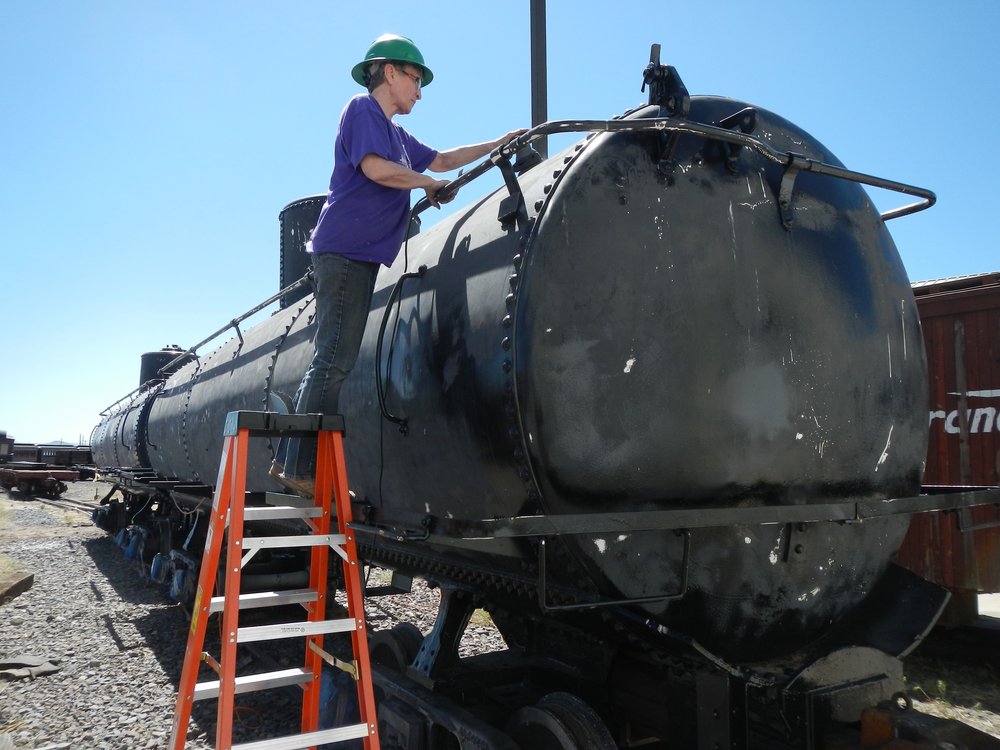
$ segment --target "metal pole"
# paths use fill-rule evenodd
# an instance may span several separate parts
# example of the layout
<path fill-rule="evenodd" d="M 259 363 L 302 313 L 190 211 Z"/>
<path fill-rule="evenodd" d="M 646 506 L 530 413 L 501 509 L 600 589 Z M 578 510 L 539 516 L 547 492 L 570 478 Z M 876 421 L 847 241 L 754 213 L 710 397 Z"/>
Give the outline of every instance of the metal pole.
<path fill-rule="evenodd" d="M 531 62 L 531 125 L 535 127 L 547 121 L 547 76 L 545 0 L 530 0 L 530 40 Z M 543 137 L 536 145 L 536 149 L 543 158 L 547 158 L 547 137 Z"/>

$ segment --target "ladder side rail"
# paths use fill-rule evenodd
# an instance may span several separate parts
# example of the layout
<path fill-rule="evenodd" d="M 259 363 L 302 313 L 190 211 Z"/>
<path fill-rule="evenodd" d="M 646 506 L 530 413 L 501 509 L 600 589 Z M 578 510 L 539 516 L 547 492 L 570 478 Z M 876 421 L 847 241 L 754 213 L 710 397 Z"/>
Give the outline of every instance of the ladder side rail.
<path fill-rule="evenodd" d="M 352 520 L 352 514 L 342 432 L 331 432 L 330 436 L 332 444 L 334 479 L 334 496 L 338 529 L 345 537 L 344 549 L 348 555 L 342 560 L 346 595 L 349 613 L 355 620 L 356 626 L 351 633 L 353 653 L 360 678 L 356 682 L 361 722 L 368 724 L 369 735 L 364 741 L 365 750 L 379 750 L 378 726 L 371 672 L 362 583 L 354 531 L 347 527 Z"/>
<path fill-rule="evenodd" d="M 234 438 L 227 435 L 224 439 L 223 449 L 199 575 L 199 581 L 193 606 L 190 627 L 174 714 L 174 719 L 169 746 L 170 750 L 184 750 L 186 739 L 205 638 L 215 580 L 215 571 L 219 561 L 232 488 L 231 484 L 233 475 L 231 469 L 235 456 Z"/>
<path fill-rule="evenodd" d="M 331 523 L 331 500 L 333 489 L 331 444 L 329 431 L 321 430 L 317 433 L 317 452 L 314 496 L 316 505 L 321 508 L 321 516 L 310 520 L 309 524 L 314 535 L 329 535 Z M 324 634 L 306 635 L 305 670 L 312 673 L 312 680 L 304 686 L 302 702 L 301 729 L 304 734 L 318 731 L 321 691 L 322 659 L 309 644 L 323 648 Z M 316 600 L 307 607 L 308 622 L 319 622 L 325 620 L 327 600 L 329 545 L 313 546 L 310 552 L 310 588 L 317 592 Z"/>
<path fill-rule="evenodd" d="M 229 522 L 224 591 L 225 599 L 222 612 L 221 655 L 220 662 L 221 668 L 218 700 L 216 750 L 229 750 L 232 746 L 236 676 L 236 659 L 240 589 L 243 551 L 243 521 L 246 487 L 246 472 L 249 449 L 250 429 L 242 427 L 237 430 L 235 460 L 230 462 L 228 485 L 230 489 Z"/>

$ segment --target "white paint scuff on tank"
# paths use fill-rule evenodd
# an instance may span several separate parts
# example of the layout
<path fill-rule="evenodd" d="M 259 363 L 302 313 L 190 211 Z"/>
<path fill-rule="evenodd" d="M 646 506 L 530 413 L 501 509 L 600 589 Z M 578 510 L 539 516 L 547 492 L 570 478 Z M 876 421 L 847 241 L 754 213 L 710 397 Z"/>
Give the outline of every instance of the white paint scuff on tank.
<path fill-rule="evenodd" d="M 811 590 L 811 591 L 804 593 L 798 597 L 798 601 L 803 602 L 809 598 L 813 598 L 819 593 L 821 589 L 817 587 Z"/>
<path fill-rule="evenodd" d="M 629 374 L 637 360 L 634 356 L 630 356 L 630 358 L 626 361 L 624 369 L 624 373 Z"/>
<path fill-rule="evenodd" d="M 892 379 L 892 356 L 891 337 L 887 334 L 887 350 L 889 373 L 889 378 Z"/>
<path fill-rule="evenodd" d="M 778 534 L 775 545 L 769 552 L 768 557 L 769 561 L 772 565 L 776 565 L 781 561 L 780 552 L 783 546 L 784 530 L 783 528 Z"/>
<path fill-rule="evenodd" d="M 762 176 L 759 172 L 758 177 L 760 181 L 762 196 L 760 199 L 752 202 L 742 202 L 737 205 L 748 208 L 754 210 L 761 206 L 771 205 L 771 201 L 768 196 L 768 192 Z M 750 182 L 750 178 L 748 174 L 747 179 L 748 195 L 753 196 L 753 190 Z"/>
<path fill-rule="evenodd" d="M 736 249 L 737 251 L 737 241 L 732 201 L 730 201 L 729 204 L 728 211 L 731 235 L 731 245 L 733 257 L 735 261 L 737 257 Z"/>
<path fill-rule="evenodd" d="M 605 539 L 601 538 L 595 538 L 594 541 L 595 546 L 600 554 L 605 554 L 607 550 L 607 543 Z"/>
<path fill-rule="evenodd" d="M 875 471 L 878 472 L 879 468 L 888 458 L 889 449 L 894 428 L 894 424 L 890 428 L 886 443 L 882 453 L 875 467 Z"/>

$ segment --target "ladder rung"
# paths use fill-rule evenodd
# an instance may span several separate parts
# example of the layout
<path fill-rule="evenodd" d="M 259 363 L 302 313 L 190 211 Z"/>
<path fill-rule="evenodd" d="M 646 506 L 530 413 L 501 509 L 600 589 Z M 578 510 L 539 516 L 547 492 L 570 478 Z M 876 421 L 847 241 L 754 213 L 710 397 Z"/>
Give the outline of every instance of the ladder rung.
<path fill-rule="evenodd" d="M 269 505 L 280 506 L 309 507 L 317 507 L 315 499 L 305 498 L 300 496 L 276 492 L 265 492 L 264 497 L 265 503 Z"/>
<path fill-rule="evenodd" d="M 317 592 L 313 589 L 296 589 L 248 593 L 239 595 L 239 610 L 303 603 L 312 602 L 317 599 Z M 209 613 L 221 612 L 224 608 L 225 596 L 216 596 L 211 599 Z"/>
<path fill-rule="evenodd" d="M 301 684 L 312 680 L 313 676 L 312 671 L 299 667 L 264 673 L 235 677 L 235 694 L 244 693 L 291 685 Z M 194 701 L 219 697 L 220 680 L 212 680 L 195 684 L 193 696 Z"/>
<path fill-rule="evenodd" d="M 278 548 L 312 546 L 341 545 L 346 544 L 346 536 L 342 534 L 303 534 L 305 535 L 285 536 L 247 537 L 243 539 L 243 549 L 248 551 L 269 548 Z"/>
<path fill-rule="evenodd" d="M 232 750 L 299 750 L 330 742 L 335 742 L 368 737 L 370 733 L 367 724 L 352 725 L 303 734 L 232 745 Z"/>
<path fill-rule="evenodd" d="M 355 618 L 343 618 L 345 619 L 328 620 L 312 622 L 308 621 L 246 627 L 237 629 L 237 642 L 241 643 L 284 638 L 309 636 L 340 632 L 347 632 L 356 630 L 357 624 Z"/>
<path fill-rule="evenodd" d="M 244 509 L 244 521 L 277 520 L 295 518 L 315 518 L 322 515 L 322 508 L 314 506 L 306 507 L 294 507 L 290 505 L 283 505 L 279 506 L 249 506 Z"/>

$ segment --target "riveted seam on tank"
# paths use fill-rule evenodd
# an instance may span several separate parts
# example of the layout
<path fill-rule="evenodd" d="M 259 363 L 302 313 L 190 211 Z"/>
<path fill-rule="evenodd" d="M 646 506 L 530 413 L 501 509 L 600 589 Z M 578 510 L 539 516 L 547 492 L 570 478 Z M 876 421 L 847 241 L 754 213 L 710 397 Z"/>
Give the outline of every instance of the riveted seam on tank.
<path fill-rule="evenodd" d="M 149 454 L 149 449 L 154 446 L 149 438 L 149 418 L 153 405 L 165 387 L 165 380 L 147 389 L 146 398 L 143 408 L 144 413 L 141 413 L 136 425 L 136 454 L 140 464 L 143 465 L 143 457 L 140 453 L 139 445 L 144 446 L 142 451 L 145 455 L 145 463 L 151 466 L 152 464 Z"/>
<path fill-rule="evenodd" d="M 563 157 L 563 167 L 552 171 L 552 181 L 544 184 L 542 190 L 544 197 L 537 199 L 533 205 L 536 215 L 528 217 L 519 243 L 519 247 L 511 262 L 513 269 L 508 281 L 511 292 L 506 295 L 505 300 L 507 311 L 501 321 L 502 328 L 507 329 L 499 342 L 502 350 L 506 355 L 501 363 L 501 369 L 507 377 L 515 370 L 513 359 L 516 355 L 516 348 L 513 340 L 516 335 L 515 317 L 517 313 L 517 300 L 520 287 L 520 271 L 528 252 L 534 229 L 558 183 L 564 178 L 569 166 L 585 149 L 598 133 L 590 133 L 584 141 L 574 145 L 574 153 Z M 511 426 L 508 431 L 508 435 L 514 445 L 513 453 L 519 478 L 525 483 L 528 502 L 534 503 L 540 500 L 541 493 L 529 459 L 520 423 L 520 412 L 514 378 L 505 379 L 504 411 Z"/>
<path fill-rule="evenodd" d="M 299 303 L 290 318 L 282 334 L 277 338 L 267 371 L 263 389 L 262 400 L 263 410 L 268 412 L 269 402 L 268 395 L 273 392 L 272 387 L 277 362 L 281 348 L 287 340 L 295 323 L 315 298 L 311 298 Z M 269 437 L 267 443 L 273 459 L 276 452 Z"/>
<path fill-rule="evenodd" d="M 501 369 L 505 375 L 509 375 L 515 370 L 513 359 L 516 355 L 516 346 L 513 340 L 516 335 L 515 317 L 517 313 L 517 299 L 520 286 L 520 271 L 528 252 L 536 223 L 540 219 L 555 188 L 565 176 L 571 163 L 577 159 L 598 133 L 590 133 L 583 141 L 574 145 L 574 153 L 563 157 L 563 167 L 552 171 L 552 181 L 544 184 L 542 190 L 544 197 L 537 199 L 533 205 L 536 214 L 528 218 L 520 240 L 518 252 L 512 258 L 513 272 L 508 280 L 511 291 L 505 298 L 507 312 L 500 323 L 502 327 L 510 330 L 501 339 L 501 349 L 510 355 L 502 360 Z M 507 432 L 514 445 L 514 454 L 519 477 L 526 483 L 527 499 L 531 502 L 537 502 L 542 497 L 528 455 L 520 423 L 520 412 L 514 377 L 505 381 L 505 401 L 504 410 L 512 426 Z"/>
<path fill-rule="evenodd" d="M 202 371 L 202 358 L 196 357 L 194 370 L 188 382 L 188 387 L 186 391 L 181 412 L 181 425 L 180 434 L 181 440 L 184 450 L 184 457 L 193 476 L 201 482 L 201 477 L 194 468 L 189 448 L 189 443 L 187 425 L 188 414 L 190 409 L 190 403 L 194 388 L 197 384 L 200 375 Z"/>
<path fill-rule="evenodd" d="M 528 497 L 537 497 L 538 493 L 521 439 L 521 432 L 513 379 L 506 379 L 504 383 L 504 412 L 510 426 L 508 430 L 508 435 L 514 445 L 513 454 L 519 479 L 527 485 L 526 490 Z M 510 353 L 512 348 L 513 320 L 513 309 L 516 304 L 520 275 L 520 271 L 528 241 L 535 223 L 535 217 L 528 217 L 517 250 L 511 261 L 513 269 L 507 281 L 511 291 L 504 299 L 508 310 L 500 322 L 506 333 L 501 340 L 501 349 L 506 353 Z M 501 367 L 505 375 L 510 375 L 513 369 L 513 361 L 508 357 L 502 361 Z M 535 204 L 536 210 L 541 206 L 542 200 Z"/>

